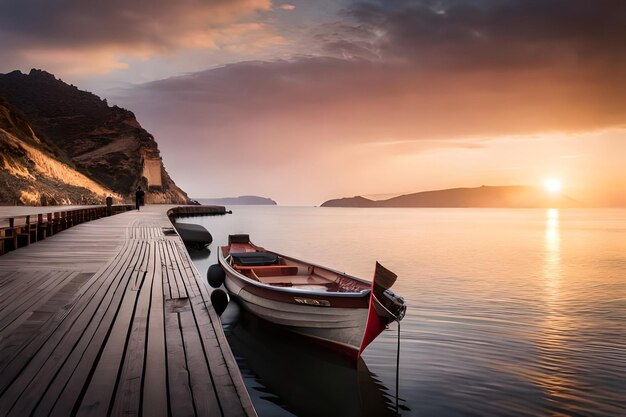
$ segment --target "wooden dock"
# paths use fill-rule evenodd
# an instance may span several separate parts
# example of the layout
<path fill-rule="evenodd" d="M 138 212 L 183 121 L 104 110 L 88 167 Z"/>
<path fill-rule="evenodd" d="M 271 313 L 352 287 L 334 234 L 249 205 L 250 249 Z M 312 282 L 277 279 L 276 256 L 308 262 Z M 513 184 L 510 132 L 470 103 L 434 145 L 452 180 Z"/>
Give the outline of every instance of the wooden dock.
<path fill-rule="evenodd" d="M 97 206 L 60 206 L 52 207 L 42 213 L 43 207 L 0 206 L 0 255 L 37 242 L 76 225 L 86 222 L 132 210 L 132 205 L 101 205 Z"/>
<path fill-rule="evenodd" d="M 83 223 L 41 241 L 0 256 L 0 416 L 252 416 L 256 415 L 210 299 L 210 289 L 193 265 L 185 248 L 166 214 L 173 206 L 145 206 L 140 212 L 132 211 Z"/>

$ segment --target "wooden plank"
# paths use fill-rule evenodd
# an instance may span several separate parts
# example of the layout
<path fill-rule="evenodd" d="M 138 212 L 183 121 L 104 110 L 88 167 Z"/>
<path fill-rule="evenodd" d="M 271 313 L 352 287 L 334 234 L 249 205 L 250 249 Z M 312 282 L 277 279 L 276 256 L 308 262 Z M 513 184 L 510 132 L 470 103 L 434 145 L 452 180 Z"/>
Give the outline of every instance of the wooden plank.
<path fill-rule="evenodd" d="M 179 251 L 180 262 L 189 266 L 188 270 L 192 277 L 190 280 L 197 289 L 200 296 L 194 297 L 191 301 L 192 310 L 199 334 L 201 336 L 203 351 L 207 361 L 210 365 L 210 373 L 212 384 L 223 410 L 227 410 L 229 415 L 236 416 L 255 415 L 251 402 L 246 407 L 242 405 L 242 397 L 250 401 L 237 365 L 232 355 L 224 355 L 218 335 L 222 336 L 221 343 L 227 343 L 220 320 L 210 304 L 210 291 L 204 281 L 200 277 L 183 245 L 179 243 L 177 247 Z M 237 388 L 239 382 L 239 390 Z"/>
<path fill-rule="evenodd" d="M 23 288 L 11 297 L 6 299 L 2 304 L 2 310 L 0 310 L 0 329 L 3 328 L 2 324 L 3 320 L 12 313 L 16 311 L 23 311 L 32 299 L 40 297 L 57 284 L 71 274 L 71 272 L 57 271 L 34 271 L 23 275 L 29 275 L 33 278 L 29 282 L 29 286 Z"/>
<path fill-rule="evenodd" d="M 209 291 L 191 261 L 178 235 L 164 237 L 163 228 L 173 227 L 165 214 L 167 207 L 149 206 L 144 210 L 87 222 L 99 215 L 92 211 L 67 211 L 58 215 L 59 228 L 70 228 L 62 233 L 0 257 L 0 326 L 5 327 L 0 333 L 0 416 L 137 415 L 172 417 L 191 415 L 255 416 L 254 411 L 222 331 L 220 322 L 210 304 Z"/>
<path fill-rule="evenodd" d="M 192 393 L 189 372 L 187 365 L 181 330 L 180 320 L 178 311 L 180 308 L 173 305 L 177 303 L 188 303 L 188 299 L 173 299 L 166 301 L 165 325 L 166 334 L 168 386 L 170 413 L 183 417 L 191 417 L 196 415 Z"/>
<path fill-rule="evenodd" d="M 225 352 L 223 347 L 228 345 L 219 317 L 211 305 L 210 296 L 211 290 L 206 281 L 200 281 L 198 272 L 192 264 L 200 291 L 202 295 L 193 300 L 192 305 L 194 312 L 197 312 L 196 319 L 205 347 L 208 360 L 211 365 L 211 373 L 213 377 L 216 391 L 224 410 L 228 410 L 229 416 L 255 416 L 256 414 L 237 364 L 230 350 Z M 188 253 L 183 253 L 185 257 L 189 258 Z"/>
<path fill-rule="evenodd" d="M 4 371 L 4 367 L 15 360 L 22 360 L 25 355 L 23 355 L 24 347 L 33 339 L 49 330 L 53 322 L 53 317 L 66 306 L 68 302 L 76 293 L 90 274 L 78 274 L 73 280 L 58 291 L 48 300 L 30 313 L 27 318 L 16 327 L 10 326 L 4 330 L 8 333 L 0 338 L 0 380 L 2 381 L 10 376 Z M 0 385 L 4 386 L 5 382 L 1 382 Z M 21 358 L 16 356 L 20 353 Z"/>
<path fill-rule="evenodd" d="M 162 264 L 162 268 L 168 287 L 169 298 L 166 298 L 166 300 L 171 299 L 175 299 L 184 298 L 180 296 L 180 295 L 176 279 L 173 272 L 173 268 L 169 260 L 165 244 L 164 242 L 158 245 L 157 245 L 161 255 Z"/>
<path fill-rule="evenodd" d="M 54 316 L 56 326 L 40 335 L 20 352 L 18 358 L 23 361 L 13 360 L 2 372 L 11 375 L 16 374 L 15 378 L 0 398 L 0 409 L 11 409 L 10 415 L 18 416 L 28 414 L 37 403 L 33 400 L 40 398 L 45 394 L 52 379 L 60 372 L 60 368 L 75 351 L 78 340 L 88 345 L 91 338 L 85 334 L 85 328 L 92 328 L 98 325 L 106 313 L 110 316 L 111 306 L 115 307 L 113 299 L 123 294 L 123 287 L 120 283 L 122 275 L 118 273 L 121 268 L 120 264 L 114 262 L 112 270 L 106 270 L 107 274 L 99 280 L 92 281 L 95 285 L 65 310 Z M 24 356 L 21 352 L 30 352 L 30 359 L 23 363 Z M 102 342 L 89 345 L 95 348 L 100 348 Z M 73 392 L 72 397 L 76 396 L 79 389 Z M 94 364 L 91 360 L 90 367 Z"/>
<path fill-rule="evenodd" d="M 9 278 L 19 273 L 19 271 L 0 271 L 0 284 Z"/>
<path fill-rule="evenodd" d="M 118 387 L 113 400 L 112 415 L 137 416 L 141 414 L 141 394 L 142 390 L 146 350 L 147 326 L 152 290 L 154 284 L 153 279 L 153 274 L 149 274 L 146 270 L 146 278 L 143 283 L 143 285 L 139 290 L 139 296 L 131 330 L 128 340 L 126 351 L 118 381 Z"/>
<path fill-rule="evenodd" d="M 206 285 L 207 284 L 206 275 L 200 274 L 193 263 L 188 252 L 182 241 L 177 242 L 178 251 L 186 272 L 192 284 L 196 290 L 195 293 L 198 295 L 202 295 L 202 289 L 207 288 Z"/>
<path fill-rule="evenodd" d="M 16 373 L 24 366 L 24 362 L 29 360 L 38 352 L 40 348 L 57 329 L 72 309 L 81 313 L 88 302 L 90 297 L 93 297 L 106 281 L 100 280 L 101 276 L 108 274 L 111 270 L 119 267 L 116 263 L 112 263 L 103 268 L 101 274 L 97 274 L 76 292 L 75 294 L 59 294 L 60 299 L 55 298 L 53 305 L 63 304 L 63 308 L 58 308 L 52 311 L 53 315 L 50 322 L 46 323 L 45 331 L 38 334 L 33 339 L 28 341 L 20 347 L 18 354 L 12 355 L 7 354 L 6 346 L 2 345 L 2 354 L 0 357 L 0 373 L 3 377 L 3 380 Z M 0 393 L 5 388 L 0 381 Z M 79 300 L 75 303 L 67 304 L 74 299 Z M 63 295 L 68 297 L 63 299 Z"/>
<path fill-rule="evenodd" d="M 103 361 L 101 357 L 106 346 L 110 343 L 109 336 L 115 323 L 130 285 L 130 277 L 132 273 L 132 265 L 141 248 L 137 244 L 137 242 L 129 241 L 131 249 L 127 251 L 130 255 L 113 276 L 112 291 L 108 291 L 94 316 L 82 333 L 78 337 L 78 345 L 73 350 L 56 380 L 44 397 L 49 401 L 45 404 L 46 408 L 51 404 L 50 400 L 55 399 L 54 407 L 50 413 L 51 416 L 75 415 L 95 373 L 97 368 Z M 108 405 L 110 397 L 103 395 L 100 400 Z M 119 367 L 119 363 L 112 362 L 103 366 Z M 107 367 L 106 371 L 114 372 Z M 136 291 L 131 293 L 136 296 Z M 44 408 L 47 414 L 48 410 Z"/>
<path fill-rule="evenodd" d="M 170 278 L 170 282 L 174 282 L 177 288 L 178 296 L 172 298 L 188 298 L 194 294 L 187 291 L 192 289 L 189 286 L 185 281 L 177 259 L 175 255 L 176 250 L 173 246 L 173 242 L 165 240 L 163 245 L 168 267 L 168 273 Z"/>
<path fill-rule="evenodd" d="M 164 307 L 163 281 L 160 256 L 156 248 L 156 244 L 152 242 L 152 252 L 154 256 L 153 284 L 151 296 L 148 320 L 148 331 L 145 357 L 143 395 L 143 401 L 141 405 L 142 415 L 158 417 L 164 417 L 168 415 L 168 398 L 166 358 L 165 326 Z"/>
<path fill-rule="evenodd" d="M 36 290 L 24 296 L 21 304 L 0 320 L 0 335 L 8 334 L 25 320 L 27 319 L 30 314 L 40 306 L 46 302 L 69 283 L 77 280 L 83 284 L 91 274 L 83 274 L 71 272 L 58 272 L 49 277 L 44 285 L 40 285 Z"/>
<path fill-rule="evenodd" d="M 241 395 L 248 393 L 239 392 L 235 389 L 232 374 L 239 376 L 239 370 L 234 361 L 228 366 L 215 333 L 215 326 L 222 332 L 221 323 L 216 315 L 212 322 L 209 312 L 210 307 L 210 294 L 204 282 L 199 281 L 197 272 L 190 259 L 182 243 L 171 242 L 173 248 L 176 252 L 177 265 L 187 266 L 185 274 L 187 278 L 186 285 L 192 287 L 199 296 L 192 298 L 191 302 L 193 317 L 197 327 L 197 331 L 201 339 L 202 354 L 210 365 L 209 374 L 216 397 L 220 403 L 220 407 L 228 411 L 229 415 L 240 416 L 247 415 L 241 404 Z"/>
<path fill-rule="evenodd" d="M 49 274 L 49 271 L 44 271 L 38 270 L 30 273 L 26 272 L 21 272 L 4 287 L 2 292 L 0 295 L 0 305 L 2 305 L 3 309 L 10 303 L 15 301 L 20 295 L 24 294 L 25 290 L 35 282 L 41 278 L 42 274 Z"/>
<path fill-rule="evenodd" d="M 181 254 L 181 250 L 186 250 L 181 248 L 181 244 L 175 240 L 169 240 L 167 243 L 171 261 L 175 267 L 187 294 L 191 298 L 200 295 L 195 276 L 189 274 L 190 270 L 189 266 L 184 263 L 184 258 Z"/>
<path fill-rule="evenodd" d="M 10 375 L 2 369 L 11 363 L 11 358 L 15 358 L 27 341 L 35 337 L 43 326 L 54 314 L 46 311 L 36 311 L 30 315 L 28 319 L 15 329 L 9 334 L 0 338 L 0 350 L 1 354 L 0 359 L 0 387 L 4 388 L 0 390 L 0 395 L 11 383 L 15 375 Z"/>
<path fill-rule="evenodd" d="M 128 286 L 129 268 L 128 266 L 134 257 L 137 247 L 132 250 L 128 250 L 123 264 L 116 264 L 117 268 L 109 270 L 109 276 L 112 280 L 111 287 L 115 292 L 109 291 L 102 300 L 94 318 L 79 336 L 78 342 L 59 371 L 53 383 L 51 382 L 36 411 L 44 415 L 75 415 L 75 409 L 78 405 L 82 391 L 86 388 L 86 382 L 96 363 L 104 339 L 119 305 L 120 300 Z"/>
<path fill-rule="evenodd" d="M 165 263 L 163 251 L 163 243 L 159 241 L 157 245 L 157 249 L 159 256 L 160 264 L 162 268 L 162 275 L 164 300 L 168 300 L 173 298 L 172 295 L 171 289 L 167 275 L 167 269 L 168 268 L 164 267 Z"/>
<path fill-rule="evenodd" d="M 210 372 L 212 384 L 223 410 L 228 410 L 228 415 L 235 416 L 242 416 L 246 415 L 241 403 L 241 395 L 245 393 L 236 390 L 233 380 L 233 374 L 240 375 L 236 363 L 230 364 L 235 366 L 229 368 L 215 333 L 216 325 L 221 329 L 221 324 L 217 318 L 215 324 L 211 319 L 204 301 L 201 297 L 196 297 L 192 303 L 194 315 L 202 342 L 202 346 L 207 361 L 210 365 Z"/>
<path fill-rule="evenodd" d="M 164 248 L 168 261 L 168 265 L 170 266 L 169 271 L 173 277 L 178 293 L 178 298 L 190 298 L 182 275 L 177 265 L 172 252 L 171 240 L 166 240 L 165 243 Z"/>
<path fill-rule="evenodd" d="M 139 292 L 133 289 L 135 282 L 133 275 L 137 275 L 139 263 L 143 262 L 147 243 L 139 241 L 135 243 L 140 248 L 137 254 L 131 261 L 126 272 L 130 272 L 127 282 L 127 289 L 124 293 L 120 306 L 114 317 L 102 350 L 77 413 L 77 416 L 105 416 L 109 414 L 118 384 L 118 378 L 132 331 L 132 325 L 137 308 L 142 308 L 138 302 L 141 289 L 145 280 L 145 274 L 140 274 Z M 144 358 L 138 358 L 142 363 Z"/>
<path fill-rule="evenodd" d="M 19 278 L 22 273 L 21 271 L 8 270 L 6 271 L 0 271 L 0 288 L 4 291 L 0 295 L 5 295 L 4 290 L 6 288 Z M 1 300 L 0 303 L 1 305 Z"/>
<path fill-rule="evenodd" d="M 205 350 L 201 338 L 201 334 L 194 318 L 194 313 L 190 310 L 178 312 L 186 361 L 186 366 L 189 372 L 189 381 L 192 393 L 195 408 L 197 415 L 204 416 L 222 416 L 222 409 L 214 388 L 214 380 L 209 370 L 209 361 L 205 354 Z"/>

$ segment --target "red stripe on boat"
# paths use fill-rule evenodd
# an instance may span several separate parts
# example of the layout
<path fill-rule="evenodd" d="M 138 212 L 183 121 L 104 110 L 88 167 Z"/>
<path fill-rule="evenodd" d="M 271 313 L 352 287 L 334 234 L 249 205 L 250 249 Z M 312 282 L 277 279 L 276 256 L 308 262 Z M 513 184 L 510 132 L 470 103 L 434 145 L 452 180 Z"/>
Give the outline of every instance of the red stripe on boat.
<path fill-rule="evenodd" d="M 377 314 L 376 310 L 373 305 L 375 298 L 372 290 L 370 297 L 370 302 L 367 321 L 365 330 L 361 344 L 359 350 L 359 356 L 372 341 L 385 329 L 386 325 Z"/>

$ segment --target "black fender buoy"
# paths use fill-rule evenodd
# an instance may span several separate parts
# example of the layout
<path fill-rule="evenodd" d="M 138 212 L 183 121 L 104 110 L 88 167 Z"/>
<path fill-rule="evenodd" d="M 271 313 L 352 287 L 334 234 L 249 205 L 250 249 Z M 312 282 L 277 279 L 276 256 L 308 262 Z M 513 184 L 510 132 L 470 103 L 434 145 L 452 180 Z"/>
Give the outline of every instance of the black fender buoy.
<path fill-rule="evenodd" d="M 213 239 L 209 231 L 201 225 L 182 223 L 176 223 L 174 226 L 184 243 L 193 248 L 200 249 L 212 243 Z"/>
<path fill-rule="evenodd" d="M 229 301 L 228 296 L 225 291 L 220 289 L 216 289 L 212 291 L 210 298 L 213 306 L 219 317 L 224 312 L 227 306 Z"/>
<path fill-rule="evenodd" d="M 209 267 L 207 274 L 207 279 L 209 284 L 214 288 L 218 288 L 224 283 L 225 279 L 225 273 L 222 267 L 218 264 L 214 264 Z"/>

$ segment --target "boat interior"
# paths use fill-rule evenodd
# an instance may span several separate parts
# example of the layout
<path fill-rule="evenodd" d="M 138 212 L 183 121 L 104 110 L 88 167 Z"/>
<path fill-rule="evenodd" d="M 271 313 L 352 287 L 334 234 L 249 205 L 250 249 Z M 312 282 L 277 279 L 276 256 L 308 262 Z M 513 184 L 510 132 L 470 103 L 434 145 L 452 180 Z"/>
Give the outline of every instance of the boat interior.
<path fill-rule="evenodd" d="M 222 248 L 224 256 L 232 267 L 241 274 L 251 279 L 271 286 L 299 288 L 314 291 L 337 292 L 354 292 L 359 293 L 370 289 L 370 284 L 342 274 L 321 267 L 308 264 L 304 262 L 286 258 L 272 252 L 268 252 L 249 243 L 234 243 Z"/>

